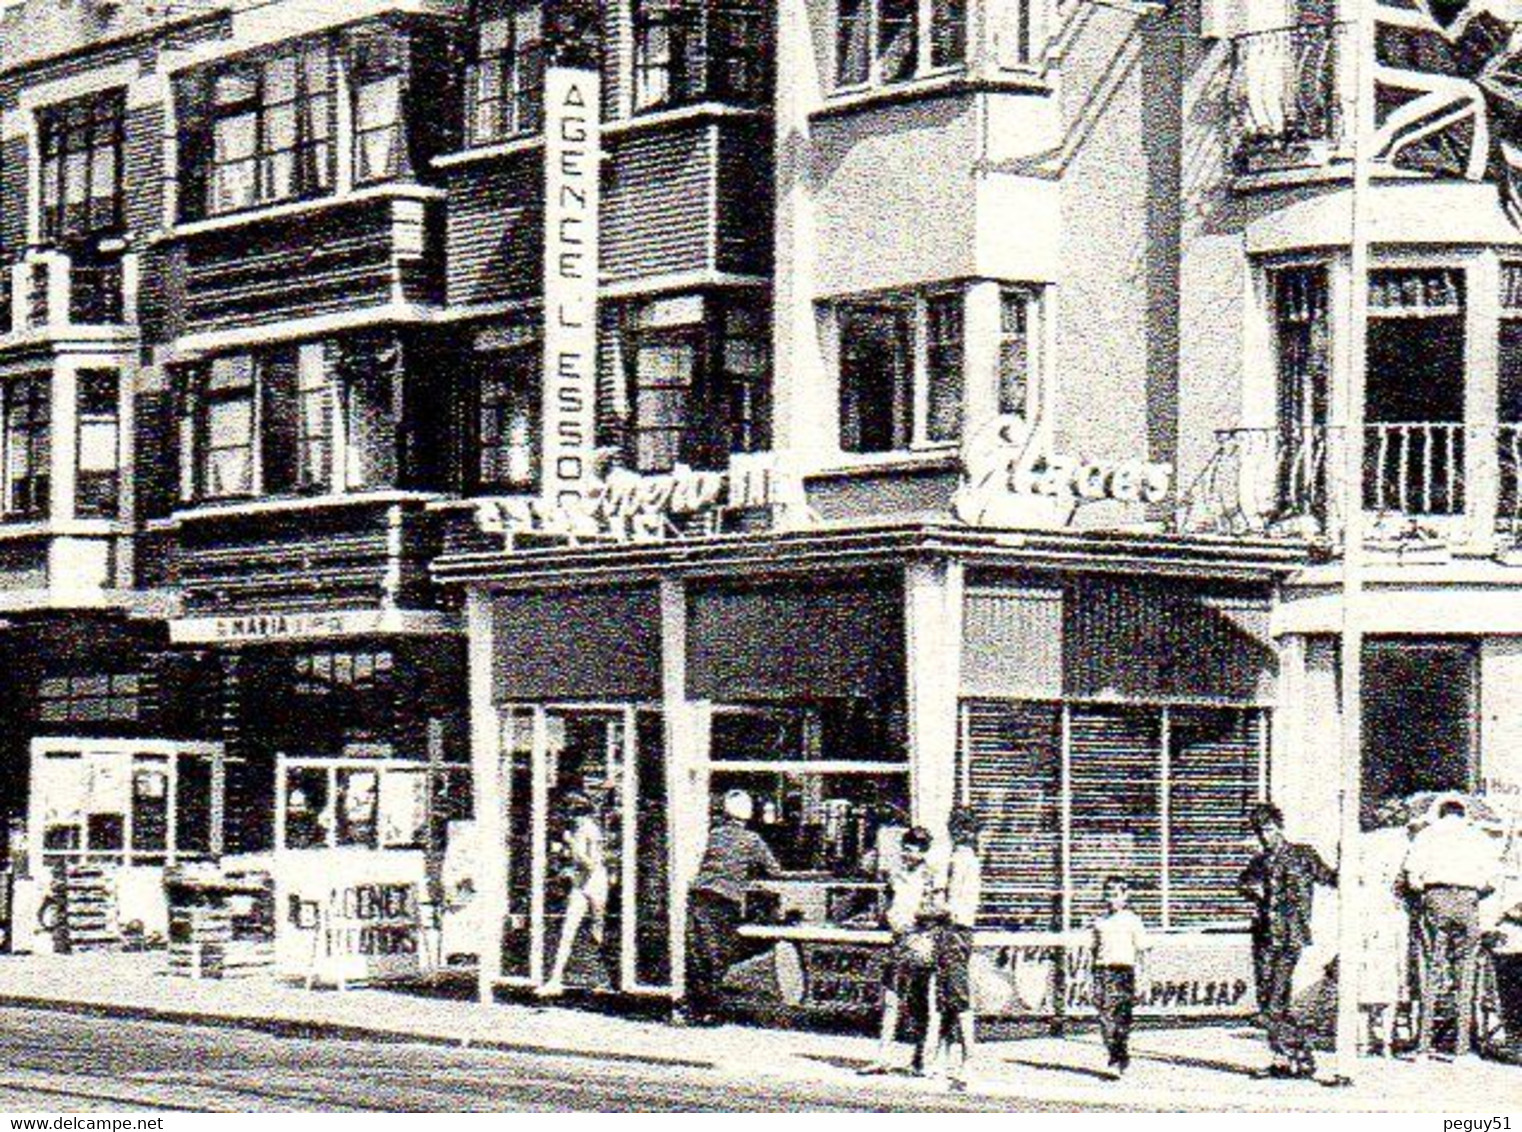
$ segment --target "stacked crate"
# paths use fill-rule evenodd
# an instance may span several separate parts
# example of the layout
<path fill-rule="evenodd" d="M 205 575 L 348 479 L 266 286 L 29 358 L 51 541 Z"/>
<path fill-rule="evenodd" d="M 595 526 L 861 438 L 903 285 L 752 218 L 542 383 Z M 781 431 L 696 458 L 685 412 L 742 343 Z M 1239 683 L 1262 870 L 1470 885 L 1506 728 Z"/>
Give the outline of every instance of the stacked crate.
<path fill-rule="evenodd" d="M 65 918 L 68 951 L 95 951 L 120 949 L 123 941 L 118 920 L 115 876 L 109 868 L 93 862 L 71 862 L 67 869 L 65 884 Z"/>
<path fill-rule="evenodd" d="M 270 973 L 274 964 L 274 926 L 272 885 L 267 875 L 252 875 L 211 879 L 176 877 L 168 881 L 170 911 L 168 970 L 174 976 L 205 979 L 237 978 Z"/>

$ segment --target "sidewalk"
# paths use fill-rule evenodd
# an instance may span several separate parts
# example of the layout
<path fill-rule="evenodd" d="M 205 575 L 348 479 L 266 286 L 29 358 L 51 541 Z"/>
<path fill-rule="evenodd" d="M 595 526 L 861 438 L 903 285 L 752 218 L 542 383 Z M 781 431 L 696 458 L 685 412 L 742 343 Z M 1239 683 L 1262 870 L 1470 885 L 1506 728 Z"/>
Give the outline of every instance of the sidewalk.
<path fill-rule="evenodd" d="M 661 1023 L 558 1008 L 477 1004 L 376 990 L 312 991 L 267 981 L 190 981 L 161 975 L 162 955 L 0 956 L 0 1005 L 88 1011 L 109 1015 L 248 1027 L 302 1034 L 440 1043 L 639 1062 L 710 1071 L 722 1076 L 861 1084 L 865 1101 L 881 1105 L 899 1090 L 936 1091 L 939 1085 L 907 1077 L 859 1078 L 855 1071 L 873 1057 L 874 1042 L 860 1037 L 728 1025 L 709 1029 L 680 1029 Z M 1267 1060 L 1260 1034 L 1243 1025 L 1142 1031 L 1134 1039 L 1134 1067 L 1123 1083 L 1107 1081 L 1097 1071 L 1103 1060 L 1095 1034 L 1085 1030 L 1066 1040 L 1039 1036 L 983 1044 L 969 1092 L 1079 1106 L 1122 1105 L 1174 1110 L 1265 1109 L 1444 1111 L 1498 1107 L 1522 1099 L 1522 1068 L 1487 1062 L 1458 1064 L 1367 1061 L 1352 1088 L 1328 1088 L 1314 1083 L 1255 1081 L 1247 1074 Z"/>

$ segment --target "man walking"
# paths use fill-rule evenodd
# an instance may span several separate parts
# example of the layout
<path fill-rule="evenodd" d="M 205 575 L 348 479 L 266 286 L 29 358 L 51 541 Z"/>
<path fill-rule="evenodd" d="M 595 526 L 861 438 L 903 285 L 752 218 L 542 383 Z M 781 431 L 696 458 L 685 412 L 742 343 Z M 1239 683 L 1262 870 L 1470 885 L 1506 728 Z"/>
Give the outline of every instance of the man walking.
<path fill-rule="evenodd" d="M 1337 875 L 1310 846 L 1289 842 L 1283 831 L 1283 815 L 1276 805 L 1261 802 L 1250 811 L 1249 820 L 1262 848 L 1239 877 L 1239 891 L 1255 905 L 1253 934 L 1261 972 L 1260 1009 L 1265 1016 L 1272 1063 L 1260 1076 L 1281 1079 L 1312 1077 L 1315 1066 L 1307 1036 L 1292 1011 L 1293 977 L 1303 949 L 1311 942 L 1310 920 L 1316 884 L 1336 885 Z"/>
<path fill-rule="evenodd" d="M 724 796 L 722 813 L 711 830 L 708 845 L 689 893 L 687 922 L 686 993 L 689 1020 L 701 1024 L 715 1020 L 719 987 L 739 954 L 744 893 L 752 880 L 778 875 L 780 867 L 768 845 L 747 826 L 753 815 L 753 801 L 744 790 L 731 790 Z"/>
<path fill-rule="evenodd" d="M 1417 1056 L 1425 1058 L 1433 1055 L 1436 1007 L 1442 987 L 1450 986 L 1456 1015 L 1455 1057 L 1470 1057 L 1480 942 L 1479 902 L 1493 890 L 1499 869 L 1499 855 L 1494 841 L 1468 819 L 1463 801 L 1453 798 L 1439 802 L 1437 820 L 1419 832 L 1413 840 L 1406 857 L 1405 876 L 1408 889 L 1418 898 L 1421 965 L 1421 1010 Z"/>

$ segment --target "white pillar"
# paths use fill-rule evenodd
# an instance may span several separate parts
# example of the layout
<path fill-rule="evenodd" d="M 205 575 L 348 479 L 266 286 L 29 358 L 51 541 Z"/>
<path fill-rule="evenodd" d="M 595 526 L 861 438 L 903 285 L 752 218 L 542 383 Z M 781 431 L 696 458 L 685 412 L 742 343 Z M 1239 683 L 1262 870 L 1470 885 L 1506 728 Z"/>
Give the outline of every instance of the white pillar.
<path fill-rule="evenodd" d="M 1499 450 L 1495 427 L 1498 420 L 1499 340 L 1496 328 L 1500 312 L 1501 272 L 1499 258 L 1489 251 L 1467 264 L 1465 303 L 1464 417 L 1466 441 L 1464 455 L 1465 508 L 1469 526 L 1469 549 L 1487 556 L 1494 551 L 1497 508 L 1499 503 Z"/>
<path fill-rule="evenodd" d="M 944 834 L 947 819 L 954 801 L 961 657 L 963 569 L 960 563 L 934 561 L 909 563 L 904 574 L 907 705 L 913 821 L 931 829 L 938 837 Z"/>
<path fill-rule="evenodd" d="M 474 816 L 477 830 L 476 900 L 480 902 L 478 990 L 480 1000 L 489 1004 L 502 973 L 502 933 L 507 911 L 507 865 L 501 766 L 501 722 L 494 695 L 495 615 L 490 593 L 480 586 L 469 587 L 466 601 Z"/>
<path fill-rule="evenodd" d="M 685 994 L 685 929 L 688 887 L 698 865 L 707 837 L 708 792 L 705 765 L 706 728 L 702 727 L 702 713 L 687 698 L 687 599 L 685 583 L 679 578 L 663 578 L 660 585 L 662 701 L 666 746 L 666 775 L 669 834 L 668 854 L 671 985 L 678 1000 Z"/>

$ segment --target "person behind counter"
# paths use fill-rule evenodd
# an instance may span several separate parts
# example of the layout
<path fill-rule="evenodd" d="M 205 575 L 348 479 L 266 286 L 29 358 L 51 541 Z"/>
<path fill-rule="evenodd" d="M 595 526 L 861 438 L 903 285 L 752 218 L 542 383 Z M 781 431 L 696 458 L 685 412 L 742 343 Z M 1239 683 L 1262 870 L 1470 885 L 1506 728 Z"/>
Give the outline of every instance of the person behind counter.
<path fill-rule="evenodd" d="M 724 795 L 722 812 L 710 833 L 708 844 L 690 889 L 688 903 L 685 1008 L 679 1008 L 675 1020 L 707 1025 L 715 1020 L 719 988 L 742 948 L 740 930 L 745 890 L 752 881 L 778 875 L 782 869 L 767 844 L 747 826 L 754 813 L 752 798 L 744 790 L 730 790 Z"/>
<path fill-rule="evenodd" d="M 925 828 L 917 826 L 906 831 L 900 844 L 901 865 L 893 872 L 889 882 L 889 901 L 886 917 L 893 938 L 889 958 L 884 970 L 884 1005 L 877 1059 L 861 1071 L 871 1075 L 895 1072 L 891 1050 L 896 1041 L 902 1007 L 907 1002 L 916 1019 L 917 1041 L 911 1072 L 922 1072 L 926 1065 L 926 1038 L 936 1029 L 928 1016 L 933 1005 L 930 992 L 935 970 L 935 948 L 938 922 L 942 919 L 937 908 L 943 899 L 944 881 L 928 861 L 933 836 Z"/>

